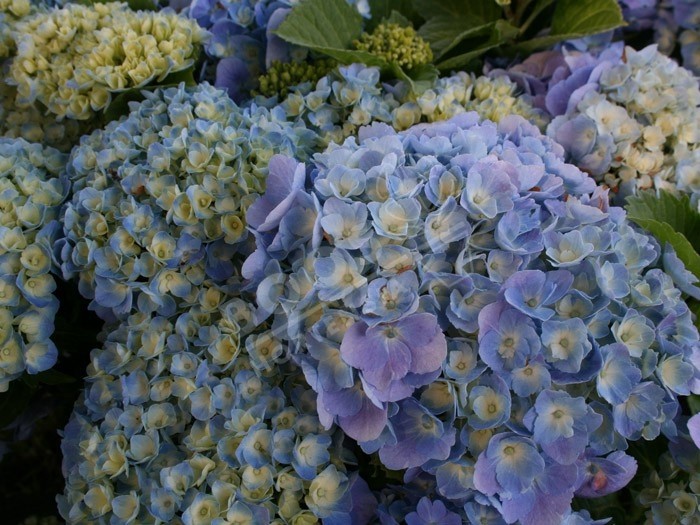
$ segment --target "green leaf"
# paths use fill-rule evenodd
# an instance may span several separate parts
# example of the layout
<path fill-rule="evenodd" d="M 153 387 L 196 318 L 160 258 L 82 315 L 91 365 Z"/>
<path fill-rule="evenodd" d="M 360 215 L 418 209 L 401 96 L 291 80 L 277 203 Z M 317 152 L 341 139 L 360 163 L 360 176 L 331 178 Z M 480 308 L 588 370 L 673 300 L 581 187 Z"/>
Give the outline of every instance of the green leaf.
<path fill-rule="evenodd" d="M 667 192 L 661 192 L 658 198 L 653 192 L 644 192 L 639 195 L 628 198 L 626 207 L 629 219 L 647 230 L 655 236 L 662 245 L 667 242 L 671 244 L 677 255 L 685 265 L 687 269 L 700 279 L 700 256 L 694 247 L 700 245 L 700 214 L 692 207 L 688 196 L 676 197 Z"/>
<path fill-rule="evenodd" d="M 465 28 L 465 25 L 459 20 L 447 17 L 436 17 L 431 19 L 419 29 L 419 33 L 425 40 L 429 42 L 432 49 L 439 59 L 466 39 L 482 35 L 488 35 L 494 27 L 495 22 L 491 22 L 471 27 Z"/>
<path fill-rule="evenodd" d="M 75 382 L 76 378 L 64 373 L 54 369 L 50 369 L 45 371 L 41 372 L 35 376 L 39 383 L 55 386 L 56 385 L 70 384 Z"/>
<path fill-rule="evenodd" d="M 396 24 L 402 27 L 412 27 L 412 22 L 401 13 L 397 11 L 392 11 L 389 17 L 385 19 L 386 23 L 391 24 Z"/>
<path fill-rule="evenodd" d="M 521 35 L 525 33 L 540 14 L 548 8 L 553 4 L 555 0 L 538 0 L 534 5 L 528 16 L 527 20 L 519 27 Z"/>
<path fill-rule="evenodd" d="M 516 49 L 522 52 L 530 52 L 537 49 L 551 46 L 559 41 L 578 38 L 611 30 L 624 25 L 624 20 L 618 2 L 614 0 L 558 0 L 554 11 L 550 34 L 534 38 L 525 42 L 518 43 Z"/>
<path fill-rule="evenodd" d="M 120 93 L 113 97 L 111 102 L 108 107 L 104 110 L 102 118 L 104 124 L 111 122 L 129 114 L 129 102 L 136 101 L 140 101 L 144 98 L 141 93 L 142 89 L 131 89 Z"/>
<path fill-rule="evenodd" d="M 514 27 L 504 20 L 498 20 L 492 26 L 489 39 L 479 46 L 472 49 L 465 53 L 450 57 L 441 61 L 437 65 L 437 69 L 455 69 L 464 68 L 471 62 L 486 52 L 501 45 L 508 43 L 518 34 L 518 30 Z"/>
<path fill-rule="evenodd" d="M 413 6 L 412 0 L 369 0 L 371 18 L 365 21 L 365 32 L 371 32 L 380 22 L 385 21 L 392 23 L 398 23 L 401 25 L 406 25 L 419 24 L 422 19 Z M 404 23 L 399 22 L 403 19 Z"/>
<path fill-rule="evenodd" d="M 309 48 L 333 56 L 323 50 L 332 50 L 336 51 L 349 50 L 353 41 L 359 37 L 362 32 L 362 18 L 355 8 L 350 5 L 344 0 L 305 0 L 296 5 L 275 32 L 282 39 L 293 44 Z"/>
<path fill-rule="evenodd" d="M 453 0 L 435 3 L 417 0 L 417 4 L 427 13 L 434 13 L 419 30 L 419 34 L 430 43 L 431 47 L 437 56 L 442 56 L 466 39 L 481 34 L 488 34 L 489 30 L 493 27 L 492 23 L 500 18 L 501 11 L 493 0 Z"/>
<path fill-rule="evenodd" d="M 435 80 L 438 76 L 438 70 L 434 65 L 430 64 L 421 65 L 407 71 L 403 70 L 398 64 L 392 63 L 390 67 L 396 78 L 407 83 L 414 94 L 421 94 L 432 86 Z"/>
<path fill-rule="evenodd" d="M 447 16 L 453 18 L 459 19 L 471 26 L 479 24 L 470 21 L 476 19 L 482 22 L 494 21 L 501 17 L 502 11 L 494 0 L 443 0 L 439 1 L 431 0 L 414 0 L 414 6 L 417 12 L 427 19 L 437 16 Z"/>
<path fill-rule="evenodd" d="M 389 69 L 389 64 L 383 59 L 365 51 L 327 48 L 313 48 L 313 50 L 331 57 L 338 61 L 339 65 L 347 65 L 353 63 L 361 63 L 370 66 L 377 66 L 384 70 Z"/>
<path fill-rule="evenodd" d="M 690 395 L 688 398 L 688 404 L 690 408 L 692 416 L 700 412 L 700 395 Z"/>

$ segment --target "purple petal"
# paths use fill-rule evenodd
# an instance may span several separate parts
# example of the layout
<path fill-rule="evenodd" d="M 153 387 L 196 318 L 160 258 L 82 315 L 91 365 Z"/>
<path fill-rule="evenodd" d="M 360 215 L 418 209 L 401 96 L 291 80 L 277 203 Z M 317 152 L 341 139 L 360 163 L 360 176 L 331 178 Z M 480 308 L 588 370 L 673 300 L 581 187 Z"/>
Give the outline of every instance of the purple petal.
<path fill-rule="evenodd" d="M 246 217 L 248 224 L 260 231 L 268 231 L 278 226 L 281 220 L 289 210 L 305 181 L 305 167 L 303 163 L 298 163 L 292 158 L 277 154 L 272 157 L 269 164 L 269 172 L 266 191 L 264 195 L 252 204 L 248 210 Z"/>
<path fill-rule="evenodd" d="M 220 60 L 217 65 L 216 72 L 215 86 L 227 91 L 228 95 L 235 101 L 239 102 L 247 93 L 246 87 L 250 80 L 250 71 L 247 64 L 239 58 L 233 57 L 228 57 Z"/>
<path fill-rule="evenodd" d="M 288 62 L 290 58 L 290 44 L 285 41 L 274 33 L 274 32 L 283 22 L 291 11 L 291 8 L 277 8 L 271 15 L 268 21 L 266 30 L 267 46 L 265 61 L 266 68 L 269 68 L 274 61 Z"/>
<path fill-rule="evenodd" d="M 383 337 L 374 330 L 374 337 L 364 322 L 358 321 L 347 330 L 342 340 L 340 350 L 341 356 L 346 363 L 361 370 L 378 370 L 385 366 L 389 358 L 388 348 Z"/>
<path fill-rule="evenodd" d="M 397 323 L 397 327 L 400 331 L 402 338 L 411 351 L 411 372 L 419 374 L 432 372 L 441 366 L 447 354 L 447 346 L 445 337 L 438 324 L 437 319 L 434 315 L 427 313 L 420 313 L 409 316 Z"/>
<path fill-rule="evenodd" d="M 365 442 L 374 440 L 378 438 L 385 427 L 388 420 L 386 408 L 381 409 L 377 407 L 366 397 L 363 401 L 362 409 L 355 415 L 347 417 L 338 417 L 338 424 L 347 435 L 359 442 Z"/>
<path fill-rule="evenodd" d="M 693 441 L 698 448 L 700 448 L 700 413 L 693 416 L 689 419 L 687 424 L 690 435 Z"/>
<path fill-rule="evenodd" d="M 593 68 L 591 67 L 585 67 L 575 71 L 565 80 L 551 87 L 549 92 L 546 97 L 545 102 L 547 110 L 554 116 L 561 115 L 565 113 L 567 109 L 569 99 L 574 91 L 588 82 L 589 77 Z"/>

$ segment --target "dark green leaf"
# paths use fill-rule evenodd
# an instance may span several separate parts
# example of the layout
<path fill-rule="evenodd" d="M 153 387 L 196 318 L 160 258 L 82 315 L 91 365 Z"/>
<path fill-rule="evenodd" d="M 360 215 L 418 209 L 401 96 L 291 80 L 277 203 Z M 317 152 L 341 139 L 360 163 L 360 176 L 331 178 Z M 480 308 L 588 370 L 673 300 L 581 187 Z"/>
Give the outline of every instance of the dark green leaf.
<path fill-rule="evenodd" d="M 368 66 L 377 66 L 383 69 L 388 69 L 388 64 L 383 59 L 365 51 L 315 47 L 313 50 L 331 57 L 338 61 L 340 65 L 345 65 L 353 63 L 362 63 Z"/>
<path fill-rule="evenodd" d="M 113 97 L 109 106 L 104 110 L 102 118 L 104 124 L 118 119 L 129 114 L 129 102 L 144 100 L 140 89 L 132 89 L 120 93 Z"/>
<path fill-rule="evenodd" d="M 76 378 L 64 373 L 54 369 L 50 369 L 45 371 L 41 372 L 35 376 L 39 382 L 48 385 L 60 385 L 74 383 L 76 380 Z"/>
<path fill-rule="evenodd" d="M 472 27 L 466 27 L 460 20 L 448 17 L 434 17 L 427 22 L 420 28 L 419 33 L 430 45 L 435 54 L 439 57 L 443 56 L 466 39 L 482 35 L 488 35 L 494 26 L 495 22 L 491 22 Z"/>
<path fill-rule="evenodd" d="M 420 0 L 415 1 L 421 12 L 432 14 L 427 21 L 419 30 L 419 34 L 430 43 L 432 50 L 439 56 L 443 55 L 466 39 L 480 34 L 487 35 L 493 23 L 501 17 L 501 10 L 493 0 L 450 0 L 446 2 L 432 2 Z"/>
<path fill-rule="evenodd" d="M 365 21 L 365 31 L 370 32 L 380 23 L 385 20 L 391 23 L 400 23 L 400 25 L 407 25 L 418 24 L 422 19 L 420 15 L 414 9 L 412 0 L 369 0 L 371 19 Z M 403 23 L 398 21 L 402 19 L 409 23 Z"/>
<path fill-rule="evenodd" d="M 391 64 L 390 67 L 396 78 L 407 83 L 413 93 L 420 94 L 431 87 L 438 75 L 438 71 L 433 64 L 425 64 L 406 71 L 396 64 Z"/>
<path fill-rule="evenodd" d="M 555 0 L 538 0 L 534 5 L 528 16 L 527 20 L 523 22 L 519 29 L 520 29 L 521 34 L 525 33 L 536 19 L 541 14 L 554 3 Z"/>
<path fill-rule="evenodd" d="M 296 5 L 275 32 L 282 39 L 293 44 L 309 48 L 328 54 L 325 50 L 349 50 L 353 41 L 362 34 L 362 18 L 355 8 L 350 5 L 344 0 L 305 0 Z"/>
<path fill-rule="evenodd" d="M 501 17 L 502 13 L 501 9 L 494 0 L 414 0 L 414 5 L 417 12 L 427 19 L 437 16 L 446 16 L 462 20 L 465 23 L 470 26 L 474 26 L 489 21 L 494 21 Z"/>
<path fill-rule="evenodd" d="M 530 52 L 537 49 L 551 46 L 559 41 L 578 38 L 611 30 L 624 25 L 624 20 L 618 2 L 614 0 L 558 0 L 554 11 L 550 34 L 534 38 L 525 42 L 518 43 L 517 50 L 524 52 Z"/>
<path fill-rule="evenodd" d="M 24 410 L 28 405 L 31 399 L 34 388 L 21 381 L 16 380 L 10 383 L 9 389 L 5 392 L 0 394 L 0 429 L 4 428 L 15 420 Z"/>
<path fill-rule="evenodd" d="M 692 416 L 700 412 L 700 395 L 690 395 L 688 398 L 688 404 L 690 408 Z"/>
<path fill-rule="evenodd" d="M 658 239 L 661 244 L 670 243 L 687 269 L 700 279 L 700 256 L 694 247 L 700 245 L 700 214 L 691 206 L 688 196 L 676 197 L 667 192 L 662 192 L 658 198 L 653 192 L 644 192 L 639 195 L 628 198 L 626 207 L 630 220 L 649 231 Z"/>
<path fill-rule="evenodd" d="M 464 53 L 444 59 L 437 64 L 437 67 L 442 70 L 447 69 L 455 69 L 464 68 L 471 62 L 489 50 L 509 42 L 517 35 L 518 30 L 504 20 L 498 20 L 492 27 L 489 39 L 479 46 L 475 47 Z"/>
<path fill-rule="evenodd" d="M 402 27 L 411 27 L 412 25 L 411 21 L 398 11 L 392 11 L 390 15 L 386 20 L 387 23 L 392 24 L 396 24 Z"/>

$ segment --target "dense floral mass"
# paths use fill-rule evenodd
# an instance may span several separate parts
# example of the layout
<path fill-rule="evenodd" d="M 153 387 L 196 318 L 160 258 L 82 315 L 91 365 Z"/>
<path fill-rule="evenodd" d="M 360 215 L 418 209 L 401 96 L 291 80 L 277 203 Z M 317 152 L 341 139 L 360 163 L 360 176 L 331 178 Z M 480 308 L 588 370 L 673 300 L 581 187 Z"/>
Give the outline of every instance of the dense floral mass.
<path fill-rule="evenodd" d="M 696 203 L 700 197 L 700 158 L 697 152 L 700 141 L 700 91 L 697 78 L 651 46 L 639 52 L 629 47 L 615 46 L 598 55 L 578 52 L 546 52 L 534 55 L 508 73 L 533 96 L 533 103 L 554 117 L 546 132 L 565 148 L 569 160 L 624 197 L 640 190 L 651 188 L 690 194 Z"/>
<path fill-rule="evenodd" d="M 170 74 L 186 69 L 194 64 L 195 46 L 204 40 L 206 33 L 195 24 L 171 13 L 132 12 L 124 3 L 98 3 L 89 7 L 73 4 L 32 17 L 17 25 L 17 56 L 10 67 L 11 83 L 17 86 L 20 101 L 31 103 L 38 101 L 59 117 L 84 120 L 108 106 L 114 93 L 144 86 L 153 80 L 162 81 Z"/>
<path fill-rule="evenodd" d="M 67 523 L 183 523 L 187 525 L 250 523 L 315 523 L 319 517 L 327 524 L 350 523 L 351 515 L 362 523 L 377 505 L 366 484 L 350 467 L 357 462 L 345 447 L 340 429 L 324 429 L 316 412 L 313 392 L 306 389 L 299 369 L 285 362 L 281 344 L 266 330 L 256 329 L 252 306 L 230 294 L 221 286 L 202 286 L 198 303 L 169 317 L 135 314 L 108 335 L 104 348 L 93 352 L 89 371 L 89 385 L 66 430 L 63 445 L 67 488 L 58 505 Z"/>
<path fill-rule="evenodd" d="M 658 267 L 662 253 L 660 246 L 626 222 L 623 209 L 607 206 L 607 193 L 573 165 L 563 162 L 563 149 L 521 118 L 511 116 L 496 125 L 468 112 L 442 124 L 419 125 L 400 135 L 380 124 L 360 130 L 360 135 L 315 156 L 310 168 L 282 155 L 271 160 L 267 193 L 248 209 L 247 219 L 258 240 L 257 250 L 243 266 L 243 275 L 257 283 L 257 321 L 271 317 L 279 338 L 293 349 L 317 398 L 320 422 L 330 429 L 334 423 L 389 469 L 417 469 L 434 476 L 436 493 L 459 508 L 480 493 L 512 523 L 560 523 L 574 494 L 593 496 L 607 492 L 584 473 L 599 470 L 610 488 L 626 484 L 636 471 L 635 461 L 623 452 L 627 441 L 679 434 L 673 419 L 679 409 L 676 395 L 698 391 L 698 335 L 687 307 L 669 276 Z M 664 264 L 679 264 L 670 252 Z"/>
<path fill-rule="evenodd" d="M 53 274 L 57 270 L 53 248 L 62 230 L 58 222 L 60 206 L 69 194 L 69 182 L 59 174 L 65 163 L 65 156 L 55 150 L 21 140 L 0 139 L 0 283 L 0 391 L 7 391 L 10 382 L 26 372 L 33 374 L 52 368 L 57 358 L 57 349 L 50 338 L 54 330 L 54 320 L 58 307 L 58 299 L 53 295 L 56 285 Z"/>
<path fill-rule="evenodd" d="M 126 3 L 0 0 L 0 450 L 0 507 L 8 524 L 183 525 L 458 525 L 465 524 L 571 525 L 696 523 L 700 518 L 700 119 L 700 4 L 692 0 L 595 0 L 556 3 L 521 0 L 398 1 L 334 0 L 130 0 Z M 59 483 L 47 506 L 23 504 L 18 494 L 47 492 L 3 479 L 6 471 L 44 471 L 34 436 L 43 428 L 61 439 Z"/>
<path fill-rule="evenodd" d="M 312 132 L 277 119 L 275 113 L 262 108 L 243 112 L 221 91 L 203 83 L 192 92 L 180 87 L 158 91 L 138 106 L 127 119 L 113 122 L 106 128 L 83 138 L 68 160 L 67 173 L 73 185 L 73 200 L 66 206 L 63 220 L 67 237 L 61 249 L 62 267 L 66 279 L 78 274 L 81 294 L 93 300 L 92 307 L 105 319 L 122 318 L 136 311 L 169 315 L 181 304 L 195 303 L 203 283 L 212 280 L 221 285 L 235 286 L 239 272 L 234 262 L 247 238 L 244 213 L 255 193 L 263 189 L 268 159 L 275 153 L 293 154 L 309 149 L 314 136 Z"/>

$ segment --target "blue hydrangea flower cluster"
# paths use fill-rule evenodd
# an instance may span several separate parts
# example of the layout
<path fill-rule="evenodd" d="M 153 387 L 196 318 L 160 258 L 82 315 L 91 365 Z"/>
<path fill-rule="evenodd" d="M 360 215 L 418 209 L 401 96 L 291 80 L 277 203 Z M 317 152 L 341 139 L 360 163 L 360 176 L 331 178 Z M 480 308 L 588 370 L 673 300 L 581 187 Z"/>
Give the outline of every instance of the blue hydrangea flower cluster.
<path fill-rule="evenodd" d="M 62 447 L 64 454 L 63 468 L 67 483 L 65 492 L 58 500 L 61 514 L 68 524 L 158 525 L 163 523 L 189 525 L 276 524 L 313 524 L 320 520 L 331 525 L 365 524 L 377 505 L 366 484 L 351 467 L 355 458 L 343 445 L 343 434 L 336 428 L 324 430 L 316 413 L 314 393 L 305 387 L 300 370 L 286 360 L 282 344 L 268 327 L 254 325 L 254 311 L 248 303 L 228 293 L 224 286 L 200 286 L 199 303 L 170 317 L 135 314 L 108 333 L 104 347 L 93 351 L 86 388 L 64 432 Z"/>
<path fill-rule="evenodd" d="M 564 158 L 564 149 L 519 116 L 506 117 L 498 124 L 480 120 L 476 113 L 463 113 L 444 123 L 416 125 L 402 134 L 379 122 L 363 129 L 340 145 L 332 145 L 307 165 L 288 156 L 276 155 L 270 160 L 267 192 L 248 208 L 247 221 L 257 240 L 257 249 L 244 263 L 242 273 L 258 297 L 254 323 L 271 322 L 276 337 L 289 347 L 317 398 L 318 421 L 328 430 L 336 424 L 388 470 L 406 470 L 407 478 L 428 477 L 422 495 L 432 495 L 432 502 L 415 502 L 404 518 L 426 524 L 433 516 L 452 522 L 454 513 L 477 524 L 479 516 L 526 524 L 586 523 L 584 515 L 571 515 L 572 496 L 597 497 L 623 488 L 636 472 L 636 462 L 625 452 L 627 441 L 677 435 L 678 396 L 700 391 L 700 342 L 689 311 L 670 275 L 683 279 L 684 267 L 671 251 L 661 260 L 662 248 L 627 222 L 623 209 L 609 206 L 607 191 Z"/>
<path fill-rule="evenodd" d="M 419 120 L 438 120 L 476 106 L 482 113 L 491 115 L 500 110 L 488 100 L 506 101 L 511 109 L 530 113 L 530 108 L 511 95 L 515 85 L 505 80 L 483 81 L 464 74 L 440 80 L 416 102 L 399 102 L 379 85 L 379 69 L 355 65 L 339 69 L 339 77 L 327 76 L 305 95 L 297 92 L 278 105 L 251 104 L 241 109 L 221 91 L 204 84 L 191 91 L 182 86 L 146 94 L 146 101 L 134 106 L 128 117 L 82 138 L 67 163 L 67 173 L 75 188 L 72 200 L 66 206 L 63 219 L 66 234 L 61 247 L 62 272 L 67 279 L 78 275 L 81 294 L 93 301 L 91 307 L 104 319 L 122 318 L 134 310 L 172 314 L 180 303 L 191 303 L 202 280 L 228 281 L 234 287 L 239 280 L 234 256 L 248 253 L 244 212 L 264 186 L 268 160 L 277 152 L 304 159 L 331 140 L 340 140 L 357 132 L 358 126 L 380 120 L 402 129 Z"/>
<path fill-rule="evenodd" d="M 66 236 L 61 249 L 61 267 L 65 278 L 79 276 L 79 287 L 83 296 L 92 299 L 91 307 L 104 319 L 124 318 L 133 311 L 171 315 L 183 304 L 195 304 L 203 282 L 210 280 L 231 286 L 238 282 L 237 254 L 247 252 L 244 213 L 256 193 L 263 190 L 268 160 L 274 153 L 303 154 L 314 140 L 313 133 L 286 121 L 282 112 L 258 107 L 243 111 L 221 91 L 203 83 L 192 90 L 182 86 L 148 93 L 144 102 L 134 106 L 129 116 L 83 138 L 73 151 L 67 165 L 67 173 L 73 184 L 73 199 L 66 205 L 63 220 Z"/>
<path fill-rule="evenodd" d="M 34 374 L 51 368 L 57 360 L 57 348 L 50 339 L 54 329 L 54 321 L 59 304 L 53 293 L 56 287 L 53 275 L 57 269 L 53 248 L 62 231 L 58 222 L 59 210 L 69 191 L 69 183 L 60 173 L 66 160 L 64 155 L 56 150 L 29 143 L 22 139 L 0 138 L 0 392 L 6 391 L 11 381 L 24 373 Z"/>
<path fill-rule="evenodd" d="M 544 129 L 548 121 L 546 112 L 535 108 L 518 94 L 518 86 L 507 78 L 478 77 L 462 72 L 437 79 L 431 87 L 418 96 L 409 92 L 406 85 L 391 86 L 380 83 L 380 72 L 378 68 L 354 64 L 346 67 L 341 66 L 337 70 L 322 78 L 314 85 L 304 84 L 298 86 L 283 100 L 256 98 L 254 103 L 283 109 L 288 120 L 300 122 L 318 134 L 323 145 L 342 142 L 345 138 L 357 134 L 359 128 L 375 122 L 383 122 L 400 131 L 419 123 L 441 121 L 468 111 L 476 111 L 480 116 L 497 122 L 506 115 L 515 114 L 520 115 Z"/>
<path fill-rule="evenodd" d="M 294 0 L 192 0 L 186 10 L 187 14 L 212 33 L 212 37 L 205 47 L 205 52 L 215 66 L 215 86 L 226 89 L 234 100 L 241 101 L 256 87 L 258 77 L 275 61 L 286 62 L 304 60 L 308 52 L 305 48 L 290 45 L 272 33 L 284 20 L 291 10 Z M 349 4 L 354 5 L 363 16 L 369 17 L 369 4 L 367 0 L 347 0 Z"/>

